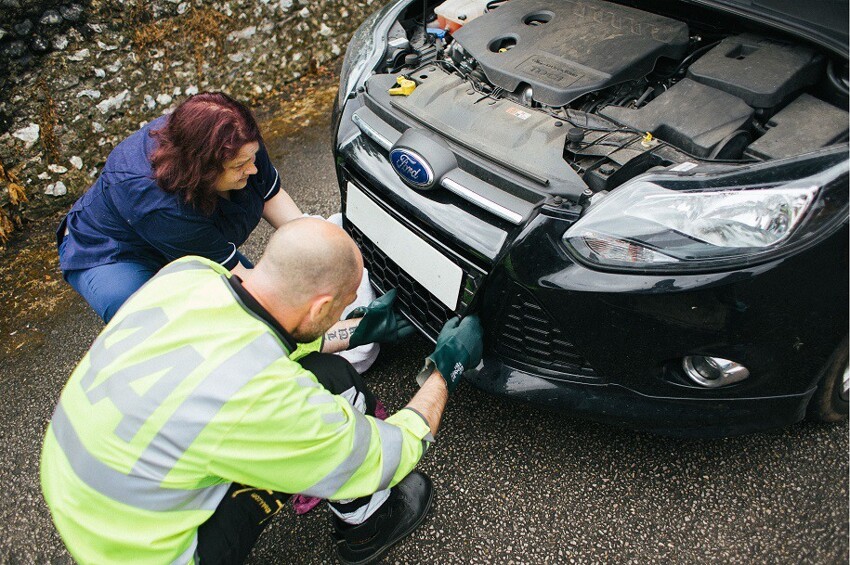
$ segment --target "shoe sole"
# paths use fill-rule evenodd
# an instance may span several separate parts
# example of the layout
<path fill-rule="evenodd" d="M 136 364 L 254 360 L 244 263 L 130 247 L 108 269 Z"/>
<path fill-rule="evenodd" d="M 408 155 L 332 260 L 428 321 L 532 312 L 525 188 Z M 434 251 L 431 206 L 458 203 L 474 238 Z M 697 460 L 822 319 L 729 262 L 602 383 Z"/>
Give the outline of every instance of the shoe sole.
<path fill-rule="evenodd" d="M 434 498 L 434 490 L 433 485 L 427 502 L 425 506 L 425 510 L 419 518 L 407 529 L 402 532 L 393 539 L 389 541 L 371 557 L 367 559 L 359 561 L 346 561 L 337 553 L 338 560 L 344 565 L 367 565 L 375 562 L 384 556 L 384 554 L 396 544 L 411 533 L 424 521 L 428 514 Z"/>

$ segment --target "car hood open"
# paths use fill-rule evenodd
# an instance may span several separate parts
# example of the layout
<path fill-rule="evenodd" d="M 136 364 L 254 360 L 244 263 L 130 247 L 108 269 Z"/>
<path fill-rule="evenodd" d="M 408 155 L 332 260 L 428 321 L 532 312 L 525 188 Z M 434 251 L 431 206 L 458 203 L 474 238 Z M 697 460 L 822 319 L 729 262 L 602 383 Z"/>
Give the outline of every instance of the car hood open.
<path fill-rule="evenodd" d="M 846 58 L 848 54 L 848 3 L 843 0 L 826 0 L 819 2 L 801 2 L 793 0 L 684 0 L 690 3 L 712 7 L 758 20 L 774 27 L 808 39 Z"/>

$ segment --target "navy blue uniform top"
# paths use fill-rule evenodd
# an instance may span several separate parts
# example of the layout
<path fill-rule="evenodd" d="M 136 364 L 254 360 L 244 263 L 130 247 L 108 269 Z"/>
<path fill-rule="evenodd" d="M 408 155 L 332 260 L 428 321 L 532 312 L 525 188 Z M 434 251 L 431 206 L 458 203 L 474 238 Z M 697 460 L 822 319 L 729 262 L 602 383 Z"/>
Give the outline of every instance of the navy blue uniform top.
<path fill-rule="evenodd" d="M 220 263 L 227 269 L 233 269 L 238 262 L 236 250 L 248 237 L 262 217 L 264 203 L 280 191 L 280 180 L 277 170 L 272 166 L 265 147 L 261 144 L 254 163 L 259 172 L 249 177 L 245 189 L 230 191 L 230 200 L 219 196 L 215 210 L 209 217 L 203 214 L 177 194 L 163 191 L 153 178 L 150 156 L 157 143 L 148 132 L 164 127 L 167 115 L 153 121 L 120 143 L 110 154 L 98 179 L 73 206 L 59 228 L 57 238 L 61 242 L 67 226 L 68 238 L 60 264 L 63 271 L 86 269 L 101 265 L 125 261 L 140 263 L 158 269 L 173 260 L 188 255 L 199 255 Z"/>

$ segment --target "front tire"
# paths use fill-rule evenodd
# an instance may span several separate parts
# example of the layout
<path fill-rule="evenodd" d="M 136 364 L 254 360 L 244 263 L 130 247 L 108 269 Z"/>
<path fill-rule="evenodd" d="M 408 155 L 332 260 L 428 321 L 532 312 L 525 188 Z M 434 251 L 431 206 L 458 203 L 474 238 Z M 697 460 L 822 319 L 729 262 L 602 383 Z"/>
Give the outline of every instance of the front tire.
<path fill-rule="evenodd" d="M 816 391 L 809 403 L 807 410 L 808 418 L 816 421 L 833 422 L 844 420 L 848 418 L 848 387 L 850 383 L 848 379 L 848 338 L 845 336 L 831 356 L 826 365 Z"/>

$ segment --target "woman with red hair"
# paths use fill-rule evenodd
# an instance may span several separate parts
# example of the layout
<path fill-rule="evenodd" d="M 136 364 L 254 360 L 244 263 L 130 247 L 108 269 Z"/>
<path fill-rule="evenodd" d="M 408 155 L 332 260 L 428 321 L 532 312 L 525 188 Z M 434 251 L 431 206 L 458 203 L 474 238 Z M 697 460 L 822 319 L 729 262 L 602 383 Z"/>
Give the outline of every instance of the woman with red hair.
<path fill-rule="evenodd" d="M 271 163 L 254 117 L 246 107 L 222 93 L 203 93 L 188 98 L 169 115 L 158 118 L 120 143 L 110 154 L 97 181 L 74 205 L 57 230 L 61 271 L 65 278 L 107 323 L 126 299 L 166 264 L 184 255 L 203 256 L 238 274 L 253 266 L 238 250 L 263 217 L 275 228 L 302 214 L 288 194 L 280 189 L 280 175 Z"/>

